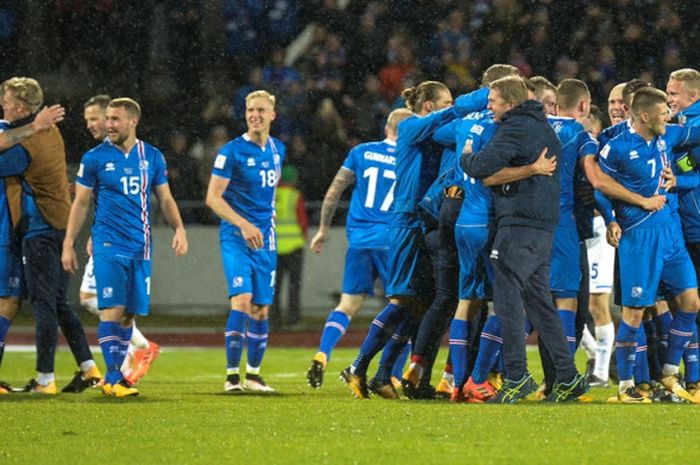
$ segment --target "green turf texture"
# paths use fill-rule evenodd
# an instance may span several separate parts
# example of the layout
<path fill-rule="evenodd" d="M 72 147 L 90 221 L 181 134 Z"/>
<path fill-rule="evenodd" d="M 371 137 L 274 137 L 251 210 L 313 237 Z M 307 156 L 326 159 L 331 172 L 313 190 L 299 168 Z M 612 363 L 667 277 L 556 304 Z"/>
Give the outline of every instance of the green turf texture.
<path fill-rule="evenodd" d="M 0 464 L 51 464 L 110 463 L 143 464 L 157 463 L 268 464 L 416 464 L 561 463 L 565 464 L 692 463 L 700 457 L 700 406 L 686 404 L 616 405 L 603 403 L 614 389 L 591 391 L 597 402 L 590 404 L 545 405 L 533 402 L 502 406 L 461 404 L 457 405 L 444 401 L 389 401 L 378 398 L 357 401 L 337 378 L 337 373 L 353 359 L 357 349 L 338 349 L 334 354 L 321 389 L 314 390 L 305 385 L 305 373 L 313 352 L 306 349 L 269 349 L 263 367 L 263 376 L 279 392 L 273 395 L 223 394 L 225 357 L 222 349 L 165 349 L 140 387 L 141 397 L 125 399 L 104 398 L 97 390 L 51 397 L 23 394 L 0 396 L 2 431 L 0 438 Z M 33 375 L 34 354 L 30 353 L 6 352 L 0 378 L 19 386 Z M 57 379 L 60 387 L 69 382 L 73 369 L 69 353 L 60 349 L 57 355 Z M 533 374 L 540 378 L 536 352 L 529 352 Z"/>

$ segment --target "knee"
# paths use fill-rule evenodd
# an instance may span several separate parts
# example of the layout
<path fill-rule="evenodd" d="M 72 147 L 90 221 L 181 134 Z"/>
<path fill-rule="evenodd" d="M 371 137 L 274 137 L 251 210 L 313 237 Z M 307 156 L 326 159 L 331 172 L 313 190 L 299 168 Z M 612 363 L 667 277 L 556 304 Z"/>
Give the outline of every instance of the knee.
<path fill-rule="evenodd" d="M 250 310 L 248 313 L 251 319 L 255 320 L 260 321 L 266 320 L 268 318 L 269 306 L 266 305 L 262 306 L 251 304 L 250 306 Z"/>
<path fill-rule="evenodd" d="M 230 300 L 232 310 L 236 310 L 244 312 L 250 315 L 252 307 L 252 296 L 249 294 L 241 294 L 243 295 L 232 296 Z"/>

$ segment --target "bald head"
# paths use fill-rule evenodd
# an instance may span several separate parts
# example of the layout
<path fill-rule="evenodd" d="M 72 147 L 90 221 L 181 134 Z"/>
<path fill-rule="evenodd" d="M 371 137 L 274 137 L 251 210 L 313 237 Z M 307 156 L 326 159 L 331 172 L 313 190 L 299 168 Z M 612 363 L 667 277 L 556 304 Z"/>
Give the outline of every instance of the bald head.
<path fill-rule="evenodd" d="M 608 114 L 611 124 L 614 125 L 624 120 L 628 117 L 628 109 L 624 103 L 623 98 L 623 90 L 626 83 L 620 83 L 613 87 L 609 94 L 608 103 Z"/>

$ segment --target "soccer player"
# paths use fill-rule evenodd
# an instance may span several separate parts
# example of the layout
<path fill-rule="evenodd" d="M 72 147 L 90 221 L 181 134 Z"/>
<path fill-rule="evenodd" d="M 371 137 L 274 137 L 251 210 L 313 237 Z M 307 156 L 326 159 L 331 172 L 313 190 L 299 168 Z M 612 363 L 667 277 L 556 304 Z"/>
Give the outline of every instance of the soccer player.
<path fill-rule="evenodd" d="M 275 97 L 263 89 L 246 95 L 246 114 L 247 132 L 226 144 L 216 156 L 206 196 L 206 203 L 221 220 L 220 243 L 230 302 L 230 310 L 226 326 L 225 338 L 227 361 L 227 376 L 224 388 L 226 392 L 246 390 L 264 392 L 275 391 L 260 377 L 260 367 L 267 344 L 268 332 L 268 310 L 273 301 L 276 267 L 276 241 L 274 225 L 274 196 L 286 150 L 279 140 L 270 136 L 270 127 L 275 118 Z M 243 349 L 244 335 L 247 340 L 248 357 L 244 384 L 240 380 L 240 360 Z"/>
<path fill-rule="evenodd" d="M 699 398 L 688 393 L 679 383 L 676 377 L 681 357 L 692 336 L 699 305 L 696 274 L 689 256 L 680 237 L 674 230 L 677 226 L 669 207 L 661 202 L 662 207 L 652 213 L 624 202 L 614 201 L 617 222 L 620 227 L 612 237 L 618 241 L 618 255 L 620 266 L 621 297 L 623 306 L 622 319 L 617 335 L 616 356 L 620 381 L 617 400 L 626 403 L 648 403 L 652 401 L 635 391 L 632 372 L 636 354 L 639 329 L 642 321 L 644 307 L 653 305 L 659 285 L 662 281 L 670 295 L 674 297 L 678 310 L 671 326 L 661 381 L 665 388 L 683 399 L 693 402 L 700 402 Z M 676 180 L 669 165 L 672 160 L 670 151 L 677 147 L 700 142 L 700 129 L 666 125 L 670 119 L 667 94 L 655 88 L 641 88 L 635 92 L 631 107 L 633 132 L 626 132 L 613 139 L 601 150 L 599 158 L 600 167 L 626 187 L 647 196 L 661 197 L 676 185 Z"/>
<path fill-rule="evenodd" d="M 629 117 L 629 109 L 628 104 L 625 104 L 623 97 L 623 90 L 626 84 L 627 83 L 619 83 L 612 88 L 608 97 L 608 106 L 607 111 L 611 126 L 613 126 L 625 120 Z"/>
<path fill-rule="evenodd" d="M 111 100 L 106 111 L 106 121 L 108 140 L 87 152 L 82 158 L 77 177 L 75 198 L 70 213 L 63 249 L 62 260 L 64 269 L 74 274 L 78 267 L 74 242 L 85 220 L 93 193 L 96 199 L 95 217 L 91 232 L 93 243 L 93 256 L 100 321 L 98 328 L 98 339 L 107 368 L 103 392 L 107 396 L 124 397 L 138 395 L 139 391 L 127 382 L 121 370 L 132 335 L 134 318 L 148 314 L 151 285 L 151 265 L 152 243 L 150 202 L 151 193 L 155 192 L 165 219 L 174 230 L 172 248 L 177 256 L 186 254 L 188 249 L 187 237 L 176 203 L 171 194 L 167 179 L 167 169 L 164 157 L 159 150 L 136 137 L 136 129 L 141 119 L 141 107 L 132 98 L 119 98 Z"/>
<path fill-rule="evenodd" d="M 367 295 L 372 295 L 374 283 L 378 277 L 385 286 L 389 235 L 389 226 L 392 217 L 394 197 L 397 125 L 412 114 L 409 109 L 396 109 L 389 115 L 385 128 L 386 138 L 382 141 L 360 144 L 351 150 L 327 191 L 321 209 L 320 227 L 309 246 L 314 253 L 320 253 L 329 237 L 331 221 L 341 195 L 349 186 L 354 185 L 346 222 L 346 232 L 349 246 L 346 255 L 344 275 L 340 301 L 335 309 L 328 316 L 321 337 L 319 349 L 313 359 L 307 374 L 308 384 L 316 389 L 321 386 L 324 372 L 333 349 L 345 332 L 351 320 L 361 308 Z"/>
<path fill-rule="evenodd" d="M 63 141 L 59 131 L 55 126 L 46 131 L 39 132 L 24 140 L 16 149 L 16 156 L 12 161 L 12 168 L 4 173 L 17 175 L 5 179 L 8 206 L 17 237 L 21 239 L 22 259 L 27 288 L 36 322 L 37 368 L 37 377 L 29 382 L 24 391 L 52 395 L 57 393 L 54 371 L 57 329 L 60 325 L 82 374 L 91 381 L 98 381 L 101 375 L 94 361 L 80 320 L 67 302 L 68 275 L 62 269 L 60 259 L 61 246 L 70 206 Z M 36 80 L 24 77 L 13 77 L 4 82 L 0 88 L 4 117 L 14 125 L 19 126 L 31 122 L 43 102 L 43 90 Z"/>
<path fill-rule="evenodd" d="M 700 72 L 694 69 L 687 68 L 677 70 L 671 73 L 666 88 L 669 100 L 669 105 L 676 120 L 681 124 L 691 127 L 700 127 Z M 697 185 L 683 190 L 679 184 L 678 188 L 679 214 L 682 224 L 685 243 L 698 276 L 700 276 L 700 210 L 697 200 L 700 196 L 700 189 Z M 698 327 L 696 326 L 693 336 L 684 356 L 685 367 L 686 389 L 692 394 L 698 391 L 698 382 L 700 375 L 698 368 Z M 689 152 L 683 151 L 676 155 L 676 161 L 673 166 L 676 173 L 698 172 L 688 161 Z M 696 148 L 691 151 L 693 159 L 698 159 L 700 151 Z M 679 180 L 684 177 L 679 175 Z"/>
<path fill-rule="evenodd" d="M 547 115 L 553 116 L 557 115 L 557 88 L 553 83 L 543 76 L 534 76 L 529 78 L 529 82 L 534 87 L 535 99 L 542 103 L 544 110 Z"/>
<path fill-rule="evenodd" d="M 6 195 L 4 175 L 15 174 L 20 170 L 14 171 L 15 166 L 23 166 L 25 157 L 21 149 L 15 149 L 7 150 L 13 145 L 33 135 L 41 130 L 49 130 L 54 123 L 62 121 L 64 114 L 64 109 L 57 105 L 39 111 L 31 123 L 11 130 L 7 121 L 0 121 L 0 147 L 3 151 L 0 157 L 0 365 L 2 362 L 5 340 L 13 319 L 20 310 L 21 304 L 23 283 L 21 257 L 21 250 L 17 241 L 13 241 L 13 223 L 10 213 L 8 200 Z M 0 395 L 11 393 L 11 388 L 8 383 L 0 381 Z"/>
<path fill-rule="evenodd" d="M 121 368 L 126 379 L 131 385 L 135 385 L 149 370 L 152 364 L 159 355 L 160 349 L 156 343 L 147 340 L 138 328 L 133 320 L 132 325 L 132 336 L 124 363 Z M 108 95 L 97 95 L 84 102 L 84 117 L 87 129 L 95 141 L 103 142 L 108 141 L 106 117 L 105 113 L 111 99 Z M 89 258 L 86 264 L 81 283 L 79 295 L 81 306 L 91 313 L 99 316 L 99 311 L 97 303 L 97 293 L 92 254 L 92 243 L 90 238 L 88 245 Z M 75 382 L 80 382 L 76 376 Z"/>
<path fill-rule="evenodd" d="M 371 360 L 384 346 L 391 337 L 398 342 L 392 346 L 393 354 L 384 358 L 386 365 L 381 365 L 375 378 L 385 385 L 390 384 L 391 367 L 417 326 L 419 317 L 423 315 L 434 294 L 431 267 L 422 229 L 424 224 L 419 215 L 418 203 L 422 200 L 428 188 L 436 178 L 442 150 L 431 141 L 435 130 L 449 122 L 486 106 L 486 88 L 459 97 L 453 106 L 451 93 L 444 84 L 434 81 L 425 81 L 415 87 L 405 89 L 402 95 L 406 101 L 406 105 L 414 114 L 400 123 L 398 129 L 396 164 L 395 211 L 390 233 L 389 250 L 389 281 L 387 285 L 387 293 L 391 298 L 390 302 L 375 318 L 353 364 L 342 371 L 341 376 L 357 398 L 368 398 L 366 371 Z"/>

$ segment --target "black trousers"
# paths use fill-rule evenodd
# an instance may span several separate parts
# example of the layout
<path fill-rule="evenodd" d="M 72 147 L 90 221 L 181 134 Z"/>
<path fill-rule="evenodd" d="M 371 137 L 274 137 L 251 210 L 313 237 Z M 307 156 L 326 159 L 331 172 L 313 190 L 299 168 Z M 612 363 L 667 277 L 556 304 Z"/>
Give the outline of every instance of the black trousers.
<path fill-rule="evenodd" d="M 423 381 L 428 384 L 440 343 L 454 315 L 458 301 L 459 267 L 455 238 L 455 224 L 461 208 L 462 198 L 454 198 L 444 197 L 442 201 L 438 228 L 428 233 L 425 238 L 430 254 L 435 285 L 435 297 L 424 315 L 416 335 L 413 350 L 413 354 L 422 356 L 426 364 Z"/>
<path fill-rule="evenodd" d="M 288 277 L 287 321 L 286 325 L 293 325 L 299 322 L 301 317 L 300 304 L 300 295 L 302 279 L 303 255 L 304 251 L 303 248 L 290 254 L 277 256 L 277 270 L 275 288 L 275 296 L 274 303 L 270 310 L 270 318 L 272 326 L 279 327 L 282 323 L 282 316 L 281 311 L 282 301 L 280 293 L 281 289 L 281 284 L 284 277 Z"/>
<path fill-rule="evenodd" d="M 569 351 L 560 320 L 552 302 L 549 284 L 550 276 L 550 262 L 553 236 L 552 232 L 524 226 L 506 226 L 498 228 L 492 249 L 491 260 L 494 271 L 494 310 L 501 319 L 503 328 L 503 348 L 505 371 L 504 375 L 507 379 L 520 380 L 527 371 L 526 349 L 523 331 L 526 316 L 536 330 L 550 354 L 556 370 L 557 379 L 564 382 L 570 381 L 577 373 L 572 356 Z"/>
<path fill-rule="evenodd" d="M 57 343 L 58 327 L 60 327 L 78 364 L 93 358 L 81 323 L 77 315 L 68 304 L 67 295 L 69 276 L 62 268 L 61 259 L 62 246 L 64 235 L 64 231 L 57 231 L 49 235 L 30 237 L 23 239 L 22 251 L 25 275 L 29 297 L 36 323 L 36 344 L 37 358 L 36 371 L 43 373 L 54 373 L 55 352 Z"/>

